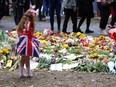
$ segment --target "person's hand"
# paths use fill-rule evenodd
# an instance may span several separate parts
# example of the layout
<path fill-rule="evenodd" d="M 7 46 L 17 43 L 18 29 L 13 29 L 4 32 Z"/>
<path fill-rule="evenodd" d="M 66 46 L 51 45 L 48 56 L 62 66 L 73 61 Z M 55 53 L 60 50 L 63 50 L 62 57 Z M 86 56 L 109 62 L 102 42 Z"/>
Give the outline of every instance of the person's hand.
<path fill-rule="evenodd" d="M 77 10 L 76 6 L 75 8 L 74 6 L 73 11 L 76 12 Z"/>

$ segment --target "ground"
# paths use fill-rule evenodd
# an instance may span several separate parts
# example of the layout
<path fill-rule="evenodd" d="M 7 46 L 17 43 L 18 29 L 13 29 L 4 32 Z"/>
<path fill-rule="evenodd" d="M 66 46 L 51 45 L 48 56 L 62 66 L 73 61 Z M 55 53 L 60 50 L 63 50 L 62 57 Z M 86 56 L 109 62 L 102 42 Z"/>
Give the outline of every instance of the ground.
<path fill-rule="evenodd" d="M 33 75 L 34 76 L 30 79 L 31 78 L 19 78 L 19 70 L 10 71 L 2 69 L 0 71 L 0 87 L 116 87 L 115 85 L 116 85 L 115 83 L 116 79 L 116 75 L 111 75 L 104 73 L 86 73 L 80 72 L 64 71 L 59 71 L 61 72 L 55 71 L 42 71 L 38 70 L 34 71 L 31 71 Z"/>

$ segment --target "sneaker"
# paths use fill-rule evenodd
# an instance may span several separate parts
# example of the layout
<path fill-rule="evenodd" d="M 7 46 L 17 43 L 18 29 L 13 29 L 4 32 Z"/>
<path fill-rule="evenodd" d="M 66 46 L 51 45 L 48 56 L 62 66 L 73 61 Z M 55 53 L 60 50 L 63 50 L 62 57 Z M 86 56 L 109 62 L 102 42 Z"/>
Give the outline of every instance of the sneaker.
<path fill-rule="evenodd" d="M 88 29 L 84 32 L 87 33 L 94 33 L 94 31 L 92 31 L 89 29 Z"/>
<path fill-rule="evenodd" d="M 108 35 L 105 30 L 100 30 L 100 34 L 103 35 Z"/>

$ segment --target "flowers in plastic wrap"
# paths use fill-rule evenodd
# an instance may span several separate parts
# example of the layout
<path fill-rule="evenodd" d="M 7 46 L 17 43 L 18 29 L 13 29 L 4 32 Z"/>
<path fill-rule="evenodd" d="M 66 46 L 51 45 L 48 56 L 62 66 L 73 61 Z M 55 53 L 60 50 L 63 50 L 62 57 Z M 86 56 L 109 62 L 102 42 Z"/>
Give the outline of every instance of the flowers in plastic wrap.
<path fill-rule="evenodd" d="M 43 34 L 43 35 L 47 36 L 48 35 L 52 35 L 53 33 L 51 29 L 44 29 Z"/>

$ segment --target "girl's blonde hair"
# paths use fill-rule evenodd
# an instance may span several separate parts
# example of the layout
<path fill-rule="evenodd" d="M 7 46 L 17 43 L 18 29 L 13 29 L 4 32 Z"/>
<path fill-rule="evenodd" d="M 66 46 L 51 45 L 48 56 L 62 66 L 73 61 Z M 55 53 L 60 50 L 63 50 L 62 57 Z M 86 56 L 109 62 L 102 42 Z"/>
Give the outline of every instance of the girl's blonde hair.
<path fill-rule="evenodd" d="M 29 18 L 30 23 L 30 27 L 31 26 L 33 33 L 35 29 L 34 18 L 30 9 L 25 12 L 25 16 Z"/>
<path fill-rule="evenodd" d="M 27 19 L 27 17 L 25 16 L 23 16 L 20 21 L 18 25 L 17 30 L 18 34 L 19 34 L 23 31 L 25 22 Z"/>
<path fill-rule="evenodd" d="M 30 10 L 27 10 L 24 15 L 20 21 L 18 25 L 17 32 L 20 33 L 23 31 L 24 27 L 25 21 L 29 18 L 31 29 L 32 27 L 32 31 L 33 33 L 35 29 L 34 18 Z"/>

